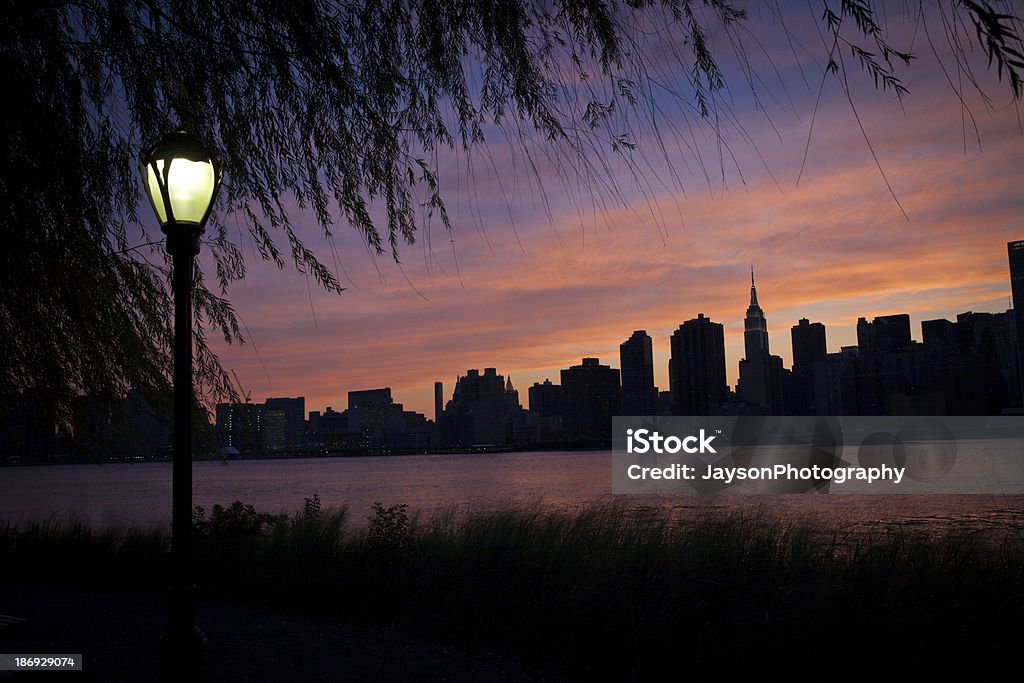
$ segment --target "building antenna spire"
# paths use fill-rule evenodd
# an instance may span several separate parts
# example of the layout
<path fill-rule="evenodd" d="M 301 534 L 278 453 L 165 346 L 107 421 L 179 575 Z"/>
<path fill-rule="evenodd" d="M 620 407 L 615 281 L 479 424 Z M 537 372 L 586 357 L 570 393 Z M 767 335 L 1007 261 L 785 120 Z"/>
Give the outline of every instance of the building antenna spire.
<path fill-rule="evenodd" d="M 750 306 L 754 307 L 758 306 L 756 290 L 754 278 L 754 272 L 753 265 L 751 262 L 751 281 L 750 302 Z"/>

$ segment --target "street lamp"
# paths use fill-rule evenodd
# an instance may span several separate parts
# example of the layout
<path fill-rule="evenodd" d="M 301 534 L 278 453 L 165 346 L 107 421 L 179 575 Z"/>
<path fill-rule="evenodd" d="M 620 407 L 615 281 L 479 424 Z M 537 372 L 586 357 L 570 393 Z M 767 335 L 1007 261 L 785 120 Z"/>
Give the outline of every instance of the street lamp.
<path fill-rule="evenodd" d="M 206 640 L 195 621 L 191 579 L 192 449 L 191 417 L 193 401 L 192 354 L 192 290 L 195 256 L 199 253 L 201 237 L 222 177 L 222 165 L 197 137 L 179 130 L 164 136 L 155 146 L 140 155 L 140 169 L 146 191 L 167 240 L 166 247 L 172 259 L 172 285 L 175 309 L 174 334 L 173 407 L 172 518 L 172 577 L 169 624 L 160 646 L 166 680 L 193 680 L 199 677 L 200 663 Z"/>

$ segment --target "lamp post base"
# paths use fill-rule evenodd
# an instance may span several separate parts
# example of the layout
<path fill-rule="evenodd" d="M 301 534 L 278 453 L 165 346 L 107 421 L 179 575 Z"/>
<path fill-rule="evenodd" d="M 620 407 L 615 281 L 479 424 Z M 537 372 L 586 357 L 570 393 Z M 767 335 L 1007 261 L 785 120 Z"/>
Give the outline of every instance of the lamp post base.
<path fill-rule="evenodd" d="M 192 588 L 171 590 L 170 617 L 168 627 L 157 648 L 161 661 L 162 680 L 168 682 L 200 681 L 201 677 L 202 659 L 207 647 L 207 639 L 196 623 L 194 615 Z"/>

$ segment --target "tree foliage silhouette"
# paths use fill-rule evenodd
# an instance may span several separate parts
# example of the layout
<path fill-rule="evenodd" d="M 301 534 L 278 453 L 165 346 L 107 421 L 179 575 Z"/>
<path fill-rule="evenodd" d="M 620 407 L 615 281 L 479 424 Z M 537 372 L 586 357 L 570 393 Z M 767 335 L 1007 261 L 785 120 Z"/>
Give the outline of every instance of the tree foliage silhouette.
<path fill-rule="evenodd" d="M 608 160 L 617 159 L 642 191 L 654 173 L 646 155 L 667 157 L 666 142 L 684 135 L 666 121 L 665 102 L 722 138 L 730 116 L 731 88 L 743 86 L 756 101 L 765 93 L 760 71 L 774 68 L 752 28 L 789 32 L 779 0 L 759 5 L 758 20 L 729 0 L 634 0 L 625 4 L 570 0 L 552 2 L 409 0 L 386 2 L 184 0 L 35 2 L 0 1 L 0 70 L 5 76 L 5 104 L 0 110 L 5 152 L 0 158 L 0 229 L 3 235 L 0 312 L 0 393 L 11 396 L 30 387 L 63 413 L 76 393 L 115 397 L 132 387 L 152 393 L 167 391 L 171 340 L 168 262 L 142 199 L 135 161 L 141 146 L 180 126 L 208 140 L 224 157 L 227 178 L 204 239 L 204 251 L 213 257 L 213 272 L 198 272 L 195 316 L 198 389 L 203 402 L 232 394 L 232 383 L 206 342 L 210 332 L 241 341 L 241 328 L 226 292 L 246 271 L 235 230 L 251 236 L 260 255 L 283 267 L 289 262 L 330 291 L 342 291 L 338 276 L 295 230 L 294 211 L 311 211 L 330 243 L 337 230 L 355 228 L 372 251 L 395 257 L 433 224 L 451 228 L 439 177 L 440 158 L 451 150 L 490 164 L 486 145 L 498 137 L 517 147 L 522 168 L 535 168 L 541 154 L 585 200 L 598 204 L 621 191 Z M 824 78 L 845 69 L 844 55 L 881 89 L 905 95 L 900 73 L 914 55 L 893 46 L 874 4 L 858 0 L 814 0 L 824 50 L 813 63 Z M 966 54 L 977 44 L 1016 99 L 1021 94 L 1022 57 L 1018 19 L 985 3 L 965 0 L 938 3 L 952 52 L 973 82 Z M 905 2 L 902 13 L 923 18 L 931 3 Z M 722 65 L 723 51 L 735 65 L 733 78 Z"/>

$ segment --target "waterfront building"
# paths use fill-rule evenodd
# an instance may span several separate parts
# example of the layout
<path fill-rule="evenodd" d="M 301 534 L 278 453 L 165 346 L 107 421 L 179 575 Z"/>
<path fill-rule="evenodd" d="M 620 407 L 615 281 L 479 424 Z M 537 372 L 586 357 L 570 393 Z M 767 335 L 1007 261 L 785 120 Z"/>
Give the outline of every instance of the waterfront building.
<path fill-rule="evenodd" d="M 571 441 L 587 441 L 610 443 L 612 434 L 612 417 L 619 414 L 621 409 L 621 387 L 619 370 L 600 364 L 599 358 L 583 358 L 581 364 L 561 370 L 561 409 L 566 438 Z"/>
<path fill-rule="evenodd" d="M 294 398 L 287 397 L 275 398 L 268 398 L 261 407 L 259 419 L 260 425 L 259 429 L 261 448 L 265 451 L 280 451 L 300 449 L 305 444 L 305 422 L 306 414 L 304 396 Z"/>

